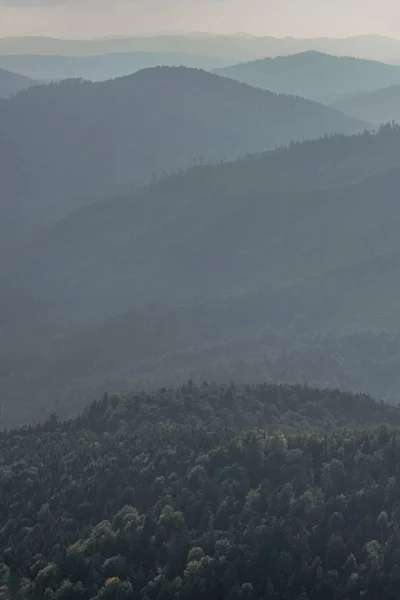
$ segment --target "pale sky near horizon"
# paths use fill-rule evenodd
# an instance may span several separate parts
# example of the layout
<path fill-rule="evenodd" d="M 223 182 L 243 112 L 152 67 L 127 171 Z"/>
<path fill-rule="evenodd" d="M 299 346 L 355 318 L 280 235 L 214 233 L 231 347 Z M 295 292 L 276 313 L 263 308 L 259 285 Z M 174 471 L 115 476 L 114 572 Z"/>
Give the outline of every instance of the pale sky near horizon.
<path fill-rule="evenodd" d="M 231 33 L 237 31 L 244 31 L 258 35 L 309 37 L 329 36 L 338 37 L 371 33 L 400 37 L 400 4 L 394 0 L 305 0 L 0 0 L 0 36 L 41 35 L 69 38 L 84 38 L 121 35 L 131 35 L 178 31 L 206 31 L 220 33 Z"/>

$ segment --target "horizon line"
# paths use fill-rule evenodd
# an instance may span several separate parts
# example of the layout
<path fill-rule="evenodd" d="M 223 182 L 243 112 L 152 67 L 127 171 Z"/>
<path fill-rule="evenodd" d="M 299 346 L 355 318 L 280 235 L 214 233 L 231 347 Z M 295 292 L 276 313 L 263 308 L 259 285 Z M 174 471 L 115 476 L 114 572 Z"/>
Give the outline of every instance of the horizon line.
<path fill-rule="evenodd" d="M 252 38 L 261 40 L 268 38 L 278 40 L 336 40 L 340 41 L 361 38 L 384 38 L 389 40 L 400 41 L 400 38 L 377 33 L 366 33 L 343 36 L 322 36 L 298 37 L 291 35 L 284 36 L 264 35 L 260 35 L 247 32 L 241 32 L 235 31 L 228 33 L 221 33 L 209 31 L 182 31 L 166 30 L 168 31 L 140 33 L 118 34 L 112 34 L 104 36 L 84 38 L 64 37 L 55 37 L 47 35 L 26 35 L 0 36 L 0 40 L 21 40 L 38 39 L 68 42 L 87 42 L 123 40 L 135 38 L 164 37 L 194 37 L 198 36 L 211 37 L 233 37 Z"/>

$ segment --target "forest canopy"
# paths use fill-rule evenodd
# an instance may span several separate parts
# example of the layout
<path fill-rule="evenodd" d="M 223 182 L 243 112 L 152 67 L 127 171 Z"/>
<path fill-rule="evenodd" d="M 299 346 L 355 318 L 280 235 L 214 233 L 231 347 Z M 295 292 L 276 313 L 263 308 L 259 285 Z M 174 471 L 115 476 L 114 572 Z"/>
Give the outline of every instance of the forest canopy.
<path fill-rule="evenodd" d="M 42 425 L 4 432 L 0 436 L 0 592 L 2 599 L 137 599 L 257 599 L 261 598 L 336 599 L 397 599 L 400 585 L 399 520 L 400 511 L 399 490 L 400 430 L 392 427 L 400 422 L 400 410 L 377 403 L 370 398 L 295 386 L 196 386 L 190 382 L 179 389 L 108 397 L 91 405 L 79 419 L 60 423 L 55 415 Z"/>

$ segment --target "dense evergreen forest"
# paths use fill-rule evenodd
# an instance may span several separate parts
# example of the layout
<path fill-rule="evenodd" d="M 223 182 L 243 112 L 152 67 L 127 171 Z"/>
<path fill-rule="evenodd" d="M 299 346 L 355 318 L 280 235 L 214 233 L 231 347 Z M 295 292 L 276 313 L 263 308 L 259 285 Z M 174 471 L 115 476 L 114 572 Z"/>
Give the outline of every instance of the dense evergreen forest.
<path fill-rule="evenodd" d="M 0 590 L 2 599 L 133 599 L 259 599 L 263 598 L 345 600 L 368 599 L 397 600 L 400 586 L 399 523 L 399 497 L 400 411 L 364 397 L 302 387 L 276 386 L 195 385 L 190 382 L 180 388 L 106 397 L 87 408 L 81 418 L 60 423 L 54 415 L 42 425 L 5 432 L 0 435 Z"/>

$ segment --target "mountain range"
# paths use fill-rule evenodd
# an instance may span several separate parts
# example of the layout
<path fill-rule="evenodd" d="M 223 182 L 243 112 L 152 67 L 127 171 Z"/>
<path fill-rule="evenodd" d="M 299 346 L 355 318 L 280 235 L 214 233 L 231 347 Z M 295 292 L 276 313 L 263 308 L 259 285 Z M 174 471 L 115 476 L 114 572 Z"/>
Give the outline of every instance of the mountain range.
<path fill-rule="evenodd" d="M 333 38 L 314 38 L 306 39 L 266 37 L 260 37 L 244 35 L 215 35 L 206 33 L 201 35 L 178 34 L 114 38 L 87 40 L 65 40 L 40 37 L 0 38 L 0 54 L 6 55 L 21 54 L 73 56 L 82 56 L 115 53 L 148 52 L 195 54 L 237 62 L 253 60 L 261 58 L 294 54 L 310 50 L 314 50 L 335 55 L 387 61 L 399 59 L 400 55 L 400 40 L 376 35 L 363 35 L 339 39 Z"/>
<path fill-rule="evenodd" d="M 295 55 L 268 58 L 230 66 L 214 71 L 218 74 L 232 78 L 246 84 L 276 92 L 301 96 L 329 104 L 336 102 L 350 94 L 373 91 L 379 88 L 393 84 L 400 84 L 400 66 L 390 65 L 375 61 L 364 60 L 348 57 L 337 57 L 314 51 L 310 51 Z"/>
<path fill-rule="evenodd" d="M 44 82 L 56 81 L 73 78 L 81 78 L 93 81 L 100 81 L 129 75 L 141 69 L 159 66 L 182 66 L 210 70 L 230 64 L 228 60 L 192 54 L 160 52 L 132 52 L 130 53 L 114 53 L 90 56 L 67 56 L 26 54 L 8 55 L 0 55 L 0 67 Z"/>
<path fill-rule="evenodd" d="M 12 404 L 5 407 L 10 420 L 15 422 L 14 402 L 26 416 L 32 409 L 17 398 L 53 405 L 61 402 L 63 415 L 96 391 L 139 384 L 178 383 L 181 377 L 212 378 L 219 374 L 238 381 L 279 378 L 374 392 L 392 399 L 399 388 L 400 324 L 397 275 L 400 264 L 398 189 L 400 185 L 400 129 L 386 126 L 376 134 L 326 137 L 232 163 L 210 166 L 198 166 L 127 194 L 92 204 L 49 227 L 16 252 L 4 254 L 1 264 L 3 297 L 1 384 Z"/>
<path fill-rule="evenodd" d="M 101 83 L 67 80 L 60 83 L 34 87 L 0 104 L 0 176 L 3 193 L 0 225 L 2 245 L 16 243 L 18 236 L 26 234 L 106 195 L 126 191 L 129 187 L 140 185 L 197 163 L 216 162 L 233 159 L 251 152 L 259 152 L 297 140 L 316 137 L 333 132 L 352 133 L 363 129 L 368 125 L 330 108 L 302 99 L 260 90 L 200 70 L 166 67 L 139 71 L 134 75 Z"/>
<path fill-rule="evenodd" d="M 375 136 L 367 133 L 351 138 L 340 136 L 297 145 L 291 148 L 224 165 L 198 167 L 135 190 L 130 194 L 94 203 L 68 216 L 36 236 L 19 256 L 15 269 L 46 305 L 46 310 L 66 311 L 72 314 L 85 310 L 84 319 L 103 319 L 157 300 L 162 289 L 162 301 L 168 304 L 216 294 L 235 294 L 270 286 L 280 286 L 287 282 L 313 282 L 316 277 L 334 276 L 337 268 L 362 265 L 371 259 L 371 265 L 396 242 L 396 222 L 400 135 L 398 130 L 383 130 Z M 381 226 L 385 228 L 385 236 L 379 234 Z M 52 290 L 44 289 L 47 281 Z M 70 276 L 74 272 L 74 286 Z"/>
<path fill-rule="evenodd" d="M 356 119 L 333 108 L 308 99 L 260 89 L 217 74 L 183 67 L 161 67 L 141 70 L 129 76 L 98 83 L 74 79 L 30 88 L 0 102 L 0 173 L 1 177 L 0 326 L 0 396 L 4 398 L 1 418 L 7 426 L 43 418 L 53 409 L 66 418 L 76 413 L 84 403 L 105 391 L 178 384 L 184 379 L 224 379 L 238 382 L 276 380 L 370 392 L 394 401 L 400 388 L 400 316 L 397 305 L 400 252 L 398 193 L 400 186 L 400 128 L 392 123 L 373 132 L 368 120 Z M 334 96 L 360 85 L 383 83 L 388 65 L 310 53 L 275 60 L 277 64 L 307 64 L 309 89 L 318 94 L 309 65 L 319 63 L 343 71 L 324 91 Z M 282 80 L 290 83 L 290 70 L 281 68 Z M 292 86 L 300 85 L 302 77 L 292 77 Z M 363 75 L 356 80 L 355 65 Z"/>
<path fill-rule="evenodd" d="M 0 600 L 398 600 L 400 588 L 400 202 L 400 143 L 398 66 L 310 52 L 205 72 L 230 63 L 223 54 L 299 46 L 308 40 L 258 38 L 239 33 L 226 37 L 200 33 L 153 38 L 77 41 L 32 39 L 0 41 L 14 50 L 11 66 L 31 67 L 38 80 L 0 71 Z M 367 47 L 371 51 L 378 37 L 318 41 L 321 45 Z M 122 54 L 114 51 L 137 44 L 161 46 L 158 51 Z M 17 55 L 18 49 L 31 46 L 44 55 Z M 382 54 L 398 42 L 380 39 Z M 140 69 L 161 62 L 187 65 Z M 76 56 L 45 55 L 63 49 Z"/>

